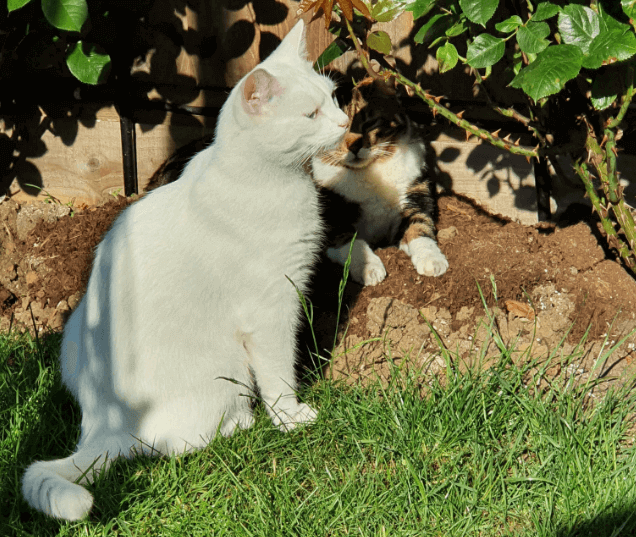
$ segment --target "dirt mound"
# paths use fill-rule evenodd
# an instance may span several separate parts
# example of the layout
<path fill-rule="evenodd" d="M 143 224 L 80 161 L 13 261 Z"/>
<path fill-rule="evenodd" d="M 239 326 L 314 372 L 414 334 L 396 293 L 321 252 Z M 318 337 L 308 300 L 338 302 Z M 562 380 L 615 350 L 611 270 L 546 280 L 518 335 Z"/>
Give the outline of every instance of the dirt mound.
<path fill-rule="evenodd" d="M 515 342 L 519 355 L 546 355 L 552 352 L 573 352 L 588 329 L 586 352 L 590 361 L 593 353 L 591 345 L 606 349 L 636 326 L 636 281 L 599 245 L 597 229 L 583 222 L 565 227 L 529 227 L 491 217 L 469 203 L 454 196 L 442 196 L 439 201 L 439 243 L 451 266 L 441 279 L 418 276 L 406 254 L 393 247 L 377 252 L 387 267 L 388 278 L 378 286 L 363 288 L 350 282 L 345 290 L 339 342 L 331 368 L 334 375 L 360 377 L 386 367 L 387 356 L 397 359 L 407 354 L 436 371 L 444 366 L 437 353 L 438 340 L 450 350 L 468 358 L 473 350 L 489 345 L 481 356 L 497 353 L 496 344 L 488 337 L 490 327 L 496 327 L 505 343 Z M 8 330 L 10 325 L 24 329 L 61 329 L 65 315 L 77 304 L 86 285 L 94 248 L 117 214 L 131 202 L 121 197 L 100 207 L 77 209 L 56 204 L 19 205 L 10 199 L 0 203 L 0 330 Z M 342 268 L 324 260 L 318 268 L 311 297 L 315 313 L 314 324 L 320 349 L 331 349 L 336 322 L 337 293 Z M 632 361 L 636 340 L 632 335 L 612 357 L 626 366 Z M 490 312 L 486 315 L 482 299 Z"/>
<path fill-rule="evenodd" d="M 0 204 L 0 217 L 2 221 L 0 232 L 0 242 L 2 249 L 0 256 L 0 330 L 7 331 L 11 325 L 23 329 L 32 329 L 34 325 L 40 330 L 47 328 L 58 330 L 62 328 L 65 314 L 75 306 L 83 294 L 89 275 L 94 249 L 118 213 L 131 202 L 121 197 L 100 207 L 93 207 L 75 211 L 65 205 L 40 203 L 21 206 L 10 199 Z"/>

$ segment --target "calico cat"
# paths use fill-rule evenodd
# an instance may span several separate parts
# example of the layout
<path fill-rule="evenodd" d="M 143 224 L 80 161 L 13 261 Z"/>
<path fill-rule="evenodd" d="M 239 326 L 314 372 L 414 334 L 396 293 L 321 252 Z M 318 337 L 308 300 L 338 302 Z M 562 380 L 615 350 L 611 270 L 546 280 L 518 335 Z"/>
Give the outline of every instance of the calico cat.
<path fill-rule="evenodd" d="M 161 165 L 152 176 L 144 189 L 145 192 L 149 192 L 167 184 L 172 183 L 182 176 L 188 162 L 197 154 L 209 146 L 213 141 L 214 137 L 210 134 L 199 139 L 196 139 L 181 147 L 167 159 Z"/>
<path fill-rule="evenodd" d="M 149 193 L 122 213 L 98 247 L 86 293 L 65 327 L 61 352 L 62 379 L 82 409 L 81 434 L 75 453 L 63 459 L 30 464 L 22 480 L 23 495 L 31 506 L 52 516 L 73 521 L 87 515 L 93 503 L 92 495 L 82 486 L 118 456 L 179 453 L 206 446 L 217 430 L 224 435 L 253 424 L 249 393 L 257 390 L 273 423 L 283 431 L 316 419 L 316 411 L 296 398 L 294 369 L 296 329 L 300 319 L 298 295 L 288 278 L 304 291 L 323 237 L 316 190 L 303 165 L 319 152 L 339 146 L 348 126 L 348 118 L 333 101 L 333 82 L 315 72 L 306 57 L 304 22 L 300 21 L 272 54 L 239 82 L 220 111 L 214 143 L 189 161 L 180 180 Z"/>
<path fill-rule="evenodd" d="M 351 101 L 345 108 L 352 121 L 350 130 L 339 148 L 312 159 L 312 176 L 326 200 L 328 211 L 326 219 L 337 232 L 326 253 L 331 260 L 344 265 L 349 253 L 354 231 L 357 235 L 351 253 L 350 274 L 354 280 L 364 285 L 376 285 L 386 278 L 386 269 L 372 248 L 383 245 L 393 245 L 399 240 L 400 249 L 409 255 L 417 273 L 428 276 L 442 276 L 448 268 L 448 261 L 437 245 L 433 217 L 435 206 L 425 168 L 425 147 L 416 125 L 408 117 L 386 83 L 367 78 L 353 89 Z M 342 214 L 349 216 L 349 222 L 343 223 Z"/>

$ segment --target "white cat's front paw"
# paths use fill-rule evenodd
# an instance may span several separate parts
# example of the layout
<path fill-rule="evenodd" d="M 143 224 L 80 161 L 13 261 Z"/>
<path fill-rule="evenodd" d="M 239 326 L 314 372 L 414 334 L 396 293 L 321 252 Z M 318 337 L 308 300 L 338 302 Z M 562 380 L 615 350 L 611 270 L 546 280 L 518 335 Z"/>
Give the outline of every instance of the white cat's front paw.
<path fill-rule="evenodd" d="M 317 411 L 305 403 L 301 403 L 296 405 L 293 409 L 287 409 L 275 408 L 272 414 L 272 420 L 275 426 L 277 426 L 282 432 L 290 431 L 300 424 L 313 423 L 317 417 Z"/>
<path fill-rule="evenodd" d="M 449 264 L 445 256 L 441 251 L 435 241 L 429 238 L 419 238 L 412 241 L 409 245 L 412 263 L 419 274 L 431 277 L 438 277 L 442 275 L 447 271 Z"/>

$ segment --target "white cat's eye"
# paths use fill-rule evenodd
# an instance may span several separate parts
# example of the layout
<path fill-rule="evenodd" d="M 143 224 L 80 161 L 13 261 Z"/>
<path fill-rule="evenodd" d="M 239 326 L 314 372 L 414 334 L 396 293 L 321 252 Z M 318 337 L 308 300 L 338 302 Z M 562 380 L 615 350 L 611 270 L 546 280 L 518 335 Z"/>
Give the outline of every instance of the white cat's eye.
<path fill-rule="evenodd" d="M 312 112 L 313 113 L 307 114 L 306 113 L 306 117 L 313 120 L 314 119 L 317 117 L 318 113 L 319 110 L 317 109 Z"/>

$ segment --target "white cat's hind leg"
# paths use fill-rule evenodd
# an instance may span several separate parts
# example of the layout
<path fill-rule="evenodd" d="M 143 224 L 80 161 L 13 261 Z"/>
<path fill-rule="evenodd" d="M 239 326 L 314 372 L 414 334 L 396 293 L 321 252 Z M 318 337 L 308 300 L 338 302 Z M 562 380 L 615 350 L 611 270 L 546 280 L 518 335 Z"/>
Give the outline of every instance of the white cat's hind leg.
<path fill-rule="evenodd" d="M 428 237 L 419 237 L 408 243 L 401 243 L 400 248 L 411 257 L 412 262 L 418 273 L 422 275 L 438 277 L 442 275 L 447 271 L 449 264 L 445 256 L 441 251 L 435 240 Z"/>
<path fill-rule="evenodd" d="M 241 410 L 233 413 L 233 414 L 224 416 L 220 430 L 220 434 L 227 437 L 231 436 L 237 428 L 242 429 L 248 429 L 252 427 L 254 423 L 254 418 L 251 410 L 247 404 L 247 408 Z"/>
<path fill-rule="evenodd" d="M 386 277 L 387 273 L 382 261 L 373 251 L 367 242 L 361 239 L 356 239 L 351 250 L 351 261 L 349 270 L 350 274 L 354 281 L 366 286 L 373 286 L 383 281 Z M 327 255 L 331 260 L 344 266 L 349 254 L 351 244 L 347 243 L 337 248 L 328 248 Z"/>

